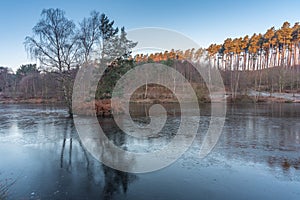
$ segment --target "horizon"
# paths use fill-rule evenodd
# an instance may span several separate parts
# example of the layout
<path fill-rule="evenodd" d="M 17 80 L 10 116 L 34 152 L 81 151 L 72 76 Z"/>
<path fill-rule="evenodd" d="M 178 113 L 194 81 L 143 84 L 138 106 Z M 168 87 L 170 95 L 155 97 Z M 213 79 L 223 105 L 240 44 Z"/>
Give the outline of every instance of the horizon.
<path fill-rule="evenodd" d="M 221 43 L 227 38 L 242 37 L 246 35 L 250 36 L 254 33 L 263 33 L 269 28 L 273 26 L 277 29 L 287 20 L 292 25 L 300 20 L 293 15 L 297 12 L 297 7 L 300 6 L 300 2 L 294 0 L 290 0 L 289 3 L 269 0 L 261 2 L 257 1 L 246 2 L 236 1 L 184 1 L 178 0 L 170 2 L 160 2 L 156 0 L 150 2 L 141 2 L 134 0 L 124 2 L 119 0 L 107 0 L 101 1 L 93 0 L 88 3 L 80 0 L 76 1 L 62 2 L 57 0 L 51 1 L 40 1 L 32 0 L 25 3 L 16 0 L 0 2 L 1 11 L 0 14 L 0 22 L 2 25 L 2 30 L 0 33 L 2 47 L 0 50 L 0 66 L 11 68 L 15 72 L 22 65 L 36 62 L 35 60 L 31 60 L 24 47 L 24 37 L 32 35 L 32 29 L 39 20 L 42 9 L 47 8 L 58 8 L 66 11 L 66 16 L 77 24 L 85 17 L 88 17 L 90 12 L 94 10 L 104 13 L 119 27 L 124 26 L 127 32 L 134 29 L 149 27 L 155 27 L 173 30 L 182 33 L 195 41 L 201 47 L 206 48 L 213 43 Z"/>

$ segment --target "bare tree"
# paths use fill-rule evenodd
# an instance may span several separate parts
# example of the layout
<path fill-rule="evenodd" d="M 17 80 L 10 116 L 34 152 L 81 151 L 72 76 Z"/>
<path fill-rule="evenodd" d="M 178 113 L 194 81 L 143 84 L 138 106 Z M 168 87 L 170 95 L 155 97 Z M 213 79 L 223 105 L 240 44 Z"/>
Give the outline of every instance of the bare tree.
<path fill-rule="evenodd" d="M 86 63 L 90 61 L 93 54 L 96 50 L 99 40 L 101 34 L 100 29 L 100 14 L 95 11 L 91 12 L 91 13 L 89 18 L 84 18 L 81 23 L 79 23 L 80 28 L 78 33 L 78 37 L 81 43 L 82 50 L 81 48 L 81 50 L 84 55 L 84 60 Z"/>
<path fill-rule="evenodd" d="M 16 87 L 15 89 L 16 77 L 12 70 L 12 69 L 5 67 L 1 67 L 0 65 L 0 97 L 3 96 L 10 97 L 14 94 Z"/>
<path fill-rule="evenodd" d="M 39 22 L 33 27 L 33 36 L 31 37 L 27 36 L 25 39 L 25 46 L 26 48 L 33 58 L 37 58 L 44 67 L 44 70 L 49 71 L 56 72 L 58 80 L 61 82 L 65 100 L 69 110 L 69 115 L 72 116 L 72 93 L 74 70 L 78 65 L 80 57 L 79 51 L 80 47 L 76 33 L 75 29 L 76 27 L 74 23 L 70 20 L 65 17 L 65 12 L 59 9 L 54 9 L 44 9 L 41 14 L 41 18 Z"/>

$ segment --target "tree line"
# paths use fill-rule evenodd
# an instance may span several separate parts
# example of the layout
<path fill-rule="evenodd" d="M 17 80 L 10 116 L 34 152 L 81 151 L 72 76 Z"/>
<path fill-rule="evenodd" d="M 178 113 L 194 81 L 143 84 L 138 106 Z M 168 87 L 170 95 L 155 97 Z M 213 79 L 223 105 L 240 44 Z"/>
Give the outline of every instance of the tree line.
<path fill-rule="evenodd" d="M 300 50 L 300 26 L 298 22 L 291 26 L 289 22 L 284 22 L 280 29 L 276 29 L 273 27 L 269 28 L 264 34 L 259 33 L 255 33 L 250 37 L 247 35 L 243 37 L 235 38 L 228 38 L 221 44 L 211 44 L 207 49 L 208 55 L 214 62 L 213 66 L 226 70 L 232 70 L 236 69 L 243 70 L 259 70 L 277 66 L 284 67 L 291 67 L 299 65 L 300 60 L 299 56 Z"/>
<path fill-rule="evenodd" d="M 227 91 L 231 93 L 234 99 L 238 93 L 244 92 L 245 95 L 250 90 L 266 90 L 272 92 L 270 93 L 287 91 L 295 93 L 299 91 L 300 81 L 300 25 L 297 21 L 292 27 L 289 22 L 284 22 L 280 29 L 270 28 L 263 34 L 259 33 L 254 33 L 251 37 L 247 36 L 236 38 L 226 38 L 222 44 L 212 44 L 207 48 L 180 50 L 173 50 L 157 53 L 135 55 L 133 59 L 137 62 L 153 62 L 165 61 L 169 59 L 188 60 L 192 62 L 205 61 L 209 61 L 211 68 L 217 69 L 221 72 Z"/>
<path fill-rule="evenodd" d="M 127 35 L 124 27 L 120 28 L 114 26 L 114 21 L 110 20 L 107 16 L 96 11 L 92 11 L 89 16 L 77 24 L 67 18 L 63 10 L 50 8 L 42 11 L 41 18 L 33 28 L 33 35 L 26 37 L 24 42 L 26 49 L 34 59 L 39 60 L 40 68 L 34 64 L 22 65 L 15 74 L 8 68 L 0 66 L 0 94 L 12 97 L 34 98 L 38 97 L 45 98 L 63 98 L 68 106 L 70 115 L 72 114 L 72 91 L 74 79 L 79 68 L 89 64 L 97 66 L 101 63 L 105 63 L 110 66 L 102 80 L 101 79 L 95 96 L 101 98 L 109 98 L 116 80 L 130 69 L 139 64 L 151 62 L 159 62 L 175 68 L 181 72 L 191 82 L 195 81 L 195 71 L 186 61 L 196 62 L 203 61 L 208 61 L 211 65 L 204 65 L 212 70 L 218 70 L 222 75 L 226 89 L 234 98 L 241 93 L 247 94 L 249 90 L 280 92 L 289 90 L 298 93 L 300 81 L 300 34 L 300 24 L 295 22 L 294 27 L 285 21 L 280 29 L 270 28 L 263 34 L 254 33 L 251 37 L 247 35 L 239 38 L 228 38 L 221 44 L 212 44 L 207 48 L 180 50 L 172 49 L 168 51 L 146 54 L 131 55 L 131 50 L 138 44 L 127 39 Z"/>
<path fill-rule="evenodd" d="M 36 64 L 25 64 L 27 65 L 22 65 L 17 69 L 16 73 L 7 67 L 0 67 L 0 97 L 5 98 L 14 99 L 28 99 L 32 98 L 51 99 L 61 100 L 62 96 L 63 96 L 61 91 L 56 89 L 61 87 L 59 83 L 55 78 L 55 74 L 50 72 L 46 73 L 41 72 L 37 67 Z"/>
<path fill-rule="evenodd" d="M 224 40 L 223 44 L 212 44 L 206 49 L 201 48 L 197 49 L 178 50 L 174 50 L 151 54 L 139 54 L 134 57 L 137 62 L 149 60 L 159 61 L 167 58 L 171 58 L 187 59 L 195 61 L 199 60 L 203 56 L 210 60 L 212 63 L 213 67 L 223 70 L 240 70 L 245 71 L 267 69 L 271 67 L 292 67 L 300 64 L 300 26 L 299 21 L 292 26 L 289 22 L 284 22 L 280 29 L 276 29 L 273 27 L 269 28 L 264 34 L 258 33 L 254 33 L 250 38 L 249 35 L 237 38 L 228 38 Z"/>
<path fill-rule="evenodd" d="M 147 54 L 138 54 L 133 58 L 138 62 L 144 62 L 150 60 L 156 61 L 165 60 L 168 58 L 173 59 L 187 59 L 192 61 L 196 61 L 204 57 L 212 62 L 213 67 L 215 67 L 221 70 L 257 70 L 280 66 L 281 67 L 292 67 L 300 64 L 300 25 L 298 21 L 292 27 L 289 22 L 284 22 L 280 29 L 276 29 L 273 27 L 269 28 L 264 34 L 258 33 L 254 33 L 250 38 L 248 35 L 237 38 L 228 38 L 224 40 L 223 44 L 212 44 L 206 49 L 202 48 L 196 49 L 195 48 L 184 50 L 175 50 L 173 49 L 169 51 Z"/>
<path fill-rule="evenodd" d="M 289 91 L 294 93 L 299 91 L 300 77 L 300 70 L 299 66 L 300 62 L 300 25 L 297 21 L 293 26 L 288 22 L 284 22 L 282 26 L 278 29 L 274 27 L 269 28 L 264 34 L 259 33 L 255 33 L 250 37 L 247 35 L 243 37 L 235 38 L 228 38 L 221 44 L 211 44 L 207 49 L 208 57 L 211 62 L 213 67 L 217 68 L 223 71 L 225 84 L 230 85 L 231 91 L 234 95 L 240 90 L 253 89 L 260 91 L 261 90 L 267 90 L 271 92 L 278 92 Z"/>

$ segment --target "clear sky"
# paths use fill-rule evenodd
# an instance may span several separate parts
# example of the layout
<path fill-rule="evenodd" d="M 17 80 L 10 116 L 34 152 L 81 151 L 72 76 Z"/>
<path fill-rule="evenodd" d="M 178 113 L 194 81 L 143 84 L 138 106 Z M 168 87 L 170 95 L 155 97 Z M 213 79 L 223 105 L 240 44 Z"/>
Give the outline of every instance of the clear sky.
<path fill-rule="evenodd" d="M 68 0 L 0 0 L 0 66 L 12 67 L 15 71 L 21 64 L 33 63 L 36 61 L 30 59 L 25 50 L 23 42 L 25 37 L 32 35 L 32 27 L 38 22 L 42 8 L 59 8 L 65 10 L 67 17 L 78 23 L 83 17 L 87 17 L 92 9 L 106 14 L 110 19 L 114 20 L 117 26 L 125 26 L 127 30 L 145 27 L 159 27 L 171 29 L 178 31 L 190 37 L 201 46 L 206 47 L 211 43 L 222 43 L 224 39 L 230 37 L 234 38 L 261 32 L 262 34 L 268 28 L 272 27 L 279 28 L 284 21 L 288 21 L 293 25 L 295 22 L 300 21 L 300 0 L 289 0 L 285 1 L 281 0 L 214 0 Z"/>

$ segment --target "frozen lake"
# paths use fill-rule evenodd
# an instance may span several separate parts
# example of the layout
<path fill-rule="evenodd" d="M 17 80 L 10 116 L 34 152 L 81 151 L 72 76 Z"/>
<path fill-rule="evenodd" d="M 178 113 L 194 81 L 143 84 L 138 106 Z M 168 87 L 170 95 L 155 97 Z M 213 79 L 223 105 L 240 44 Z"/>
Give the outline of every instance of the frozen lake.
<path fill-rule="evenodd" d="M 23 199 L 112 199 L 296 199 L 300 199 L 300 104 L 260 104 L 228 105 L 226 119 L 222 134 L 217 144 L 211 153 L 203 159 L 199 159 L 199 149 L 201 142 L 201 134 L 208 130 L 210 108 L 208 104 L 201 106 L 201 116 L 199 132 L 198 136 L 188 151 L 170 166 L 154 172 L 138 174 L 134 174 L 118 171 L 105 166 L 98 161 L 86 150 L 79 137 L 72 120 L 66 117 L 68 111 L 61 107 L 46 105 L 0 105 L 0 185 L 8 182 L 15 181 L 9 191 L 8 199 L 18 200 Z M 146 152 L 167 144 L 180 120 L 177 112 L 178 108 L 168 105 L 169 110 L 173 111 L 174 115 L 170 115 L 162 133 L 158 136 L 160 140 L 154 140 L 146 144 L 140 144 L 126 136 L 117 128 L 113 119 L 98 119 L 104 131 L 112 141 L 127 149 L 134 151 Z M 133 115 L 137 121 L 148 121 L 142 114 L 146 106 L 140 105 L 135 107 Z"/>

